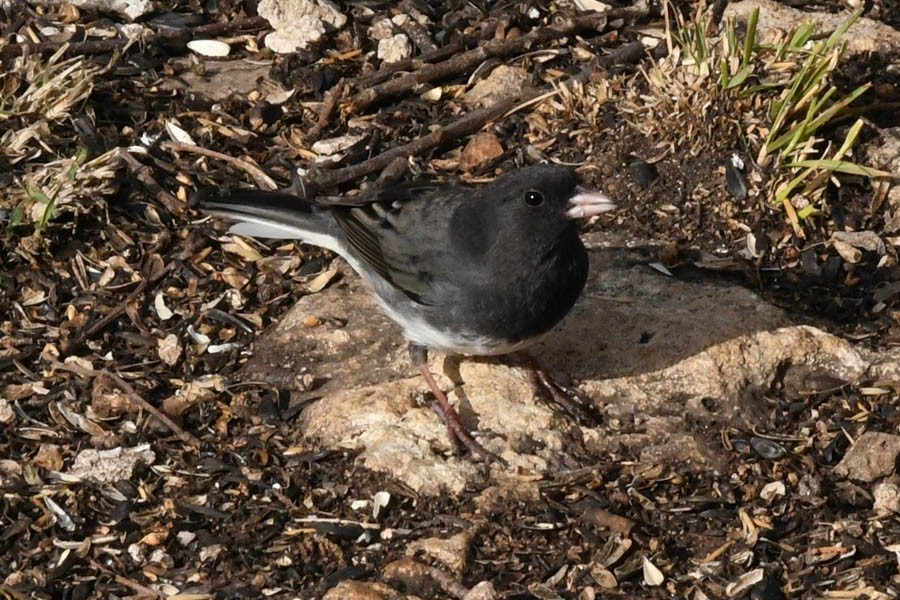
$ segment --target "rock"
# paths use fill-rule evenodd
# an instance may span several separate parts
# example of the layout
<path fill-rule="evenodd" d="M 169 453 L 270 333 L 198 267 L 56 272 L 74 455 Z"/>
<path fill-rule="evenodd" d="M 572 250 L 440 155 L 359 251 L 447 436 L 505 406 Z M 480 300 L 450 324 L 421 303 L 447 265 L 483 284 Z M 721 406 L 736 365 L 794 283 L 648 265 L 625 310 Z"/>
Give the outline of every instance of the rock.
<path fill-rule="evenodd" d="M 867 164 L 891 173 L 900 173 L 900 127 L 879 129 L 879 138 L 866 146 Z M 887 195 L 887 211 L 885 215 L 885 224 L 883 231 L 887 234 L 894 234 L 900 232 L 900 184 L 885 181 L 883 185 L 890 185 Z"/>
<path fill-rule="evenodd" d="M 431 368 L 468 427 L 476 429 L 476 438 L 509 463 L 485 466 L 452 454 L 445 425 L 422 399 L 427 388 L 409 362 L 400 329 L 383 315 L 357 276 L 344 266 L 345 277 L 320 293 L 303 297 L 278 325 L 261 335 L 242 377 L 297 391 L 301 398 L 319 398 L 302 412 L 297 426 L 324 446 L 357 449 L 361 462 L 425 495 L 461 493 L 467 486 L 490 488 L 514 473 L 537 478 L 554 470 L 577 468 L 599 457 L 630 450 L 649 462 L 722 466 L 721 448 L 696 435 L 684 419 L 716 428 L 726 425 L 747 429 L 758 423 L 762 399 L 788 364 L 837 381 L 856 381 L 862 376 L 886 380 L 900 377 L 900 351 L 884 351 L 877 355 L 810 326 L 793 326 L 783 313 L 744 288 L 720 283 L 688 282 L 661 275 L 646 264 L 659 253 L 656 247 L 638 247 L 623 240 L 611 250 L 609 235 L 587 236 L 592 270 L 583 296 L 563 323 L 534 347 L 532 352 L 547 370 L 563 381 L 574 381 L 604 415 L 601 425 L 579 426 L 537 397 L 525 371 L 498 358 L 484 359 L 431 356 Z M 308 391 L 299 384 L 300 375 L 313 373 L 319 386 Z"/>
<path fill-rule="evenodd" d="M 369 448 L 363 460 L 367 468 L 403 477 L 407 486 L 427 495 L 434 495 L 445 492 L 460 494 L 469 482 L 478 479 L 479 468 L 466 458 L 437 458 L 450 451 L 449 440 L 439 418 L 426 407 L 416 406 L 412 399 L 420 392 L 420 382 L 418 376 L 374 386 L 335 392 L 312 405 L 303 412 L 298 423 L 304 434 L 318 440 L 326 447 Z"/>
<path fill-rule="evenodd" d="M 155 460 L 156 455 L 150 448 L 149 443 L 144 445 L 128 448 L 121 447 L 108 450 L 102 450 L 86 449 L 79 452 L 67 474 L 80 479 L 100 483 L 113 483 L 121 479 L 129 479 L 135 466 L 139 463 L 152 464 Z"/>
<path fill-rule="evenodd" d="M 388 64 L 404 60 L 412 55 L 412 44 L 408 37 L 403 33 L 399 33 L 385 39 L 379 40 L 377 48 L 377 58 Z"/>
<path fill-rule="evenodd" d="M 73 477 L 98 483 L 114 483 L 121 479 L 129 479 L 134 468 L 139 463 L 151 465 L 156 459 L 156 455 L 150 448 L 150 444 L 143 444 L 132 448 L 113 448 L 109 450 L 96 450 L 89 448 L 78 453 L 67 474 Z"/>
<path fill-rule="evenodd" d="M 459 166 L 462 171 L 468 172 L 503 155 L 503 148 L 499 140 L 495 134 L 488 132 L 483 132 L 472 136 L 466 145 L 461 154 Z"/>
<path fill-rule="evenodd" d="M 174 63 L 184 68 L 179 78 L 167 78 L 160 82 L 160 90 L 177 90 L 186 91 L 216 102 L 224 101 L 232 95 L 245 96 L 262 87 L 259 82 L 266 81 L 265 89 L 278 86 L 273 82 L 267 81 L 266 77 L 271 68 L 271 64 L 243 59 L 237 59 L 225 61 L 206 61 L 201 72 L 190 68 L 190 59 L 179 59 Z"/>
<path fill-rule="evenodd" d="M 811 23 L 815 26 L 817 33 L 829 34 L 846 21 L 848 13 L 806 12 L 772 0 L 743 0 L 728 4 L 724 14 L 725 18 L 738 17 L 745 22 L 754 9 L 759 8 L 759 20 L 756 38 L 760 41 L 771 41 L 775 36 L 796 28 L 805 23 Z M 900 44 L 900 32 L 887 24 L 861 16 L 841 40 L 847 42 L 847 53 L 868 52 L 893 52 Z"/>
<path fill-rule="evenodd" d="M 353 581 L 344 581 L 329 590 L 322 596 L 322 600 L 402 600 L 406 597 L 387 585 L 382 583 Z"/>
<path fill-rule="evenodd" d="M 343 159 L 349 151 L 366 140 L 367 136 L 364 134 L 348 134 L 341 136 L 320 140 L 313 143 L 310 149 L 317 154 L 315 161 L 316 164 L 336 163 Z"/>
<path fill-rule="evenodd" d="M 379 41 L 390 38 L 394 35 L 394 25 L 390 19 L 384 18 L 375 21 L 368 31 L 369 36 L 374 40 Z"/>
<path fill-rule="evenodd" d="M 422 598 L 433 598 L 437 597 L 462 598 L 468 591 L 459 581 L 437 568 L 426 565 L 411 558 L 403 558 L 392 562 L 385 566 L 383 573 L 384 578 L 404 590 Z"/>
<path fill-rule="evenodd" d="M 336 29 L 343 27 L 347 19 L 334 3 L 327 0 L 260 0 L 258 7 L 258 14 L 267 19 L 275 30 L 267 35 L 265 41 L 267 47 L 278 53 L 290 53 L 305 48 L 321 39 L 327 31 L 326 25 Z"/>
<path fill-rule="evenodd" d="M 448 539 L 434 538 L 427 538 L 414 541 L 410 543 L 406 550 L 407 556 L 415 556 L 421 553 L 429 558 L 437 561 L 446 567 L 449 571 L 458 575 L 465 573 L 468 567 L 468 557 L 472 541 L 472 534 L 468 532 L 462 532 Z"/>
<path fill-rule="evenodd" d="M 490 106 L 503 99 L 520 95 L 530 79 L 529 73 L 523 69 L 501 65 L 491 71 L 487 77 L 477 82 L 463 97 L 463 102 L 467 107 L 476 108 Z"/>
<path fill-rule="evenodd" d="M 179 339 L 175 334 L 169 334 L 164 338 L 156 340 L 158 346 L 157 351 L 160 358 L 167 365 L 172 366 L 177 363 L 181 355 L 183 349 Z"/>
<path fill-rule="evenodd" d="M 72 0 L 71 4 L 81 9 L 91 10 L 101 12 L 115 13 L 131 21 L 136 20 L 157 10 L 157 4 L 151 0 Z M 48 6 L 55 3 L 44 0 L 40 0 L 33 4 Z"/>
<path fill-rule="evenodd" d="M 892 514 L 900 514 L 900 486 L 895 482 L 890 482 L 886 481 L 876 483 L 873 489 L 873 508 L 876 513 L 880 515 Z"/>
<path fill-rule="evenodd" d="M 900 454 L 900 436 L 877 432 L 866 432 L 857 439 L 834 470 L 836 476 L 857 481 L 872 482 L 880 478 L 889 476 L 895 470 L 897 459 Z"/>
<path fill-rule="evenodd" d="M 474 504 L 481 515 L 490 515 L 505 512 L 509 506 L 517 503 L 532 504 L 539 502 L 541 493 L 537 481 L 511 476 L 513 477 L 499 477 L 499 484 L 486 487 L 475 499 Z"/>
<path fill-rule="evenodd" d="M 491 582 L 487 581 L 482 581 L 474 586 L 463 596 L 462 600 L 495 600 L 499 597 L 497 592 Z"/>

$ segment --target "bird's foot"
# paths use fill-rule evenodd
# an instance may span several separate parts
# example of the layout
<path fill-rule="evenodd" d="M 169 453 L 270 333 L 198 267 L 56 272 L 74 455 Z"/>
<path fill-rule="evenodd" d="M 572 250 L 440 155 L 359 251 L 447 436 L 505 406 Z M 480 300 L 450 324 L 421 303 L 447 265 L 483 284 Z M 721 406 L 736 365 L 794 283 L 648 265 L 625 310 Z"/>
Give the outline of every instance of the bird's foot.
<path fill-rule="evenodd" d="M 519 352 L 518 355 L 528 372 L 533 386 L 537 391 L 580 425 L 595 425 L 601 422 L 602 418 L 590 398 L 575 388 L 561 384 L 551 377 L 539 364 L 536 359 L 527 353 Z"/>
<path fill-rule="evenodd" d="M 505 462 L 498 456 L 485 449 L 472 435 L 461 422 L 459 415 L 450 403 L 445 394 L 437 384 L 426 363 L 418 365 L 421 374 L 436 398 L 436 402 L 432 405 L 432 409 L 440 416 L 447 426 L 453 448 L 458 452 L 464 447 L 474 456 L 485 462 L 497 462 L 501 463 Z"/>

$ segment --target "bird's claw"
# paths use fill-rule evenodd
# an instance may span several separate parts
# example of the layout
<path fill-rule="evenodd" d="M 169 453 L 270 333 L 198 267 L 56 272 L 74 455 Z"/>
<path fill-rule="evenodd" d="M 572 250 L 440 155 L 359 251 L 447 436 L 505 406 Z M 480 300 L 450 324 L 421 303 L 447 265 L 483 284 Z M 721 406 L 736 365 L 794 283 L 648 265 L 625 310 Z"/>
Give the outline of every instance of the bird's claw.
<path fill-rule="evenodd" d="M 549 396 L 549 400 L 580 425 L 587 426 L 600 424 L 602 418 L 590 398 L 575 388 L 561 384 L 555 380 L 537 364 L 534 358 L 526 357 L 526 366 L 529 371 L 534 387 L 545 396 Z"/>
<path fill-rule="evenodd" d="M 481 461 L 486 463 L 495 462 L 506 465 L 506 462 L 499 456 L 489 451 L 482 446 L 462 424 L 455 410 L 451 413 L 446 412 L 439 402 L 435 401 L 431 406 L 432 410 L 441 417 L 448 427 L 449 438 L 456 454 L 462 454 L 463 448 L 468 449 L 470 453 Z"/>

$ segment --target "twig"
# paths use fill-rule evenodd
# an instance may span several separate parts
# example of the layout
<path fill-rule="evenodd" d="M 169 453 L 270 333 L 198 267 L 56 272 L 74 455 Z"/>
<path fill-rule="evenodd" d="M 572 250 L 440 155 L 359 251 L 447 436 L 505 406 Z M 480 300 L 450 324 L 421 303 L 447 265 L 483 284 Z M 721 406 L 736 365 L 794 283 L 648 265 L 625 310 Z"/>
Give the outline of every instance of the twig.
<path fill-rule="evenodd" d="M 645 56 L 646 48 L 641 41 L 634 41 L 621 46 L 608 55 L 600 57 L 597 62 L 598 66 L 608 69 L 614 66 L 636 64 Z"/>
<path fill-rule="evenodd" d="M 164 206 L 171 212 L 175 214 L 181 214 L 185 209 L 185 205 L 169 192 L 161 187 L 153 177 L 151 168 L 137 160 L 130 152 L 123 148 L 117 148 L 117 155 L 126 165 L 130 174 L 143 184 L 146 189 Z"/>
<path fill-rule="evenodd" d="M 129 400 L 161 422 L 184 443 L 196 449 L 201 445 L 200 440 L 180 427 L 166 415 L 139 395 L 131 385 L 119 376 L 107 369 L 96 370 L 87 368 L 74 364 L 52 361 L 51 366 L 55 369 L 66 371 L 87 379 L 106 377 L 125 393 Z"/>
<path fill-rule="evenodd" d="M 358 180 L 367 175 L 383 170 L 397 158 L 420 155 L 427 151 L 432 150 L 452 140 L 476 133 L 487 123 L 501 116 L 521 101 L 528 101 L 533 96 L 520 99 L 515 97 L 502 100 L 490 106 L 472 112 L 444 127 L 438 127 L 428 134 L 404 145 L 390 149 L 377 156 L 358 164 L 335 170 L 320 170 L 313 173 L 310 194 L 315 195 L 316 191 L 331 188 L 350 181 Z"/>
<path fill-rule="evenodd" d="M 302 517 L 296 517 L 292 520 L 301 523 L 325 523 L 346 526 L 357 526 L 363 529 L 368 529 L 375 530 L 382 529 L 382 524 L 366 522 L 356 520 L 340 518 L 320 517 L 313 515 L 314 516 Z"/>
<path fill-rule="evenodd" d="M 399 27 L 407 36 L 419 50 L 422 53 L 432 52 L 437 49 L 426 28 L 413 18 L 406 18 L 400 22 Z"/>
<path fill-rule="evenodd" d="M 172 270 L 174 264 L 170 263 L 163 267 L 163 269 L 144 278 L 139 282 L 137 287 L 120 303 L 108 313 L 85 329 L 80 332 L 80 334 L 63 346 L 62 350 L 66 354 L 74 352 L 85 340 L 89 339 L 107 327 L 118 318 L 125 313 L 127 305 L 138 297 L 151 285 L 155 283 Z"/>
<path fill-rule="evenodd" d="M 352 83 L 353 87 L 358 90 L 366 89 L 390 79 L 396 74 L 400 72 L 417 70 L 422 68 L 427 64 L 437 61 L 442 61 L 462 51 L 467 47 L 464 43 L 454 43 L 437 49 L 433 52 L 424 53 L 416 57 L 383 65 L 378 71 L 356 78 Z"/>
<path fill-rule="evenodd" d="M 473 34 L 463 37 L 461 41 L 437 49 L 431 52 L 425 52 L 414 58 L 384 65 L 376 72 L 359 77 L 350 83 L 355 90 L 364 90 L 383 83 L 398 73 L 406 71 L 417 71 L 423 69 L 427 64 L 442 61 L 457 55 L 465 49 L 470 49 L 492 38 L 496 31 L 498 23 L 493 23 Z M 610 10 L 603 14 L 609 19 L 634 19 L 646 16 L 648 10 L 625 7 Z M 580 19 L 590 19 L 602 22 L 597 15 L 585 15 Z M 595 25 L 593 29 L 598 30 L 601 28 Z"/>
<path fill-rule="evenodd" d="M 197 154 L 225 162 L 239 169 L 244 171 L 252 178 L 259 189 L 266 190 L 273 190 L 277 189 L 277 184 L 261 168 L 247 160 L 232 157 L 225 154 L 195 145 L 178 142 L 167 141 L 160 144 L 162 149 L 174 152 L 185 152 Z"/>
<path fill-rule="evenodd" d="M 4 584 L 0 584 L 0 597 L 7 598 L 11 600 L 31 600 L 32 596 L 22 593 L 11 587 Z"/>
<path fill-rule="evenodd" d="M 672 55 L 673 51 L 672 28 L 669 5 L 669 1 L 664 1 L 663 4 L 664 28 L 665 32 L 666 46 L 668 55 Z"/>
<path fill-rule="evenodd" d="M 157 598 L 163 598 L 162 593 L 156 591 L 138 582 L 115 573 L 111 570 L 105 567 L 93 559 L 89 559 L 89 563 L 92 567 L 113 578 L 115 582 L 128 588 L 140 594 Z"/>
<path fill-rule="evenodd" d="M 540 94 L 536 94 L 527 99 L 522 101 L 518 104 L 515 105 L 502 115 L 501 119 L 505 119 L 513 114 L 531 106 L 542 102 L 547 99 L 559 94 L 559 90 L 555 89 L 554 90 Z"/>
<path fill-rule="evenodd" d="M 423 65 L 418 71 L 357 92 L 347 103 L 346 112 L 357 113 L 371 106 L 385 101 L 390 98 L 412 92 L 424 84 L 434 81 L 453 77 L 465 72 L 471 68 L 489 58 L 501 58 L 527 51 L 534 46 L 556 38 L 582 30 L 601 30 L 606 27 L 607 19 L 606 14 L 593 14 L 566 21 L 558 25 L 532 31 L 520 37 L 502 40 L 491 40 L 478 47 L 456 55 L 440 63 Z"/>
<path fill-rule="evenodd" d="M 318 140 L 324 129 L 328 124 L 333 113 L 340 100 L 346 92 L 347 86 L 346 82 L 342 78 L 328 93 L 320 110 L 317 121 L 309 132 L 308 137 L 310 142 Z"/>

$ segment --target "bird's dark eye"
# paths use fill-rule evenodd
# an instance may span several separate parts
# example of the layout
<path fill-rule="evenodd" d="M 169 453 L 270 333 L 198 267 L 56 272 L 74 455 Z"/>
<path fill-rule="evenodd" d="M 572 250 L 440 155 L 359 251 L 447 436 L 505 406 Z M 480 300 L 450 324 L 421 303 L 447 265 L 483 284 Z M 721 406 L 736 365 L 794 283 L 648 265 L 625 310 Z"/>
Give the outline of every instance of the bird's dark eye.
<path fill-rule="evenodd" d="M 537 207 L 541 205 L 544 201 L 544 196 L 541 192 L 534 190 L 528 190 L 525 195 L 525 201 L 527 205 L 533 207 Z"/>

